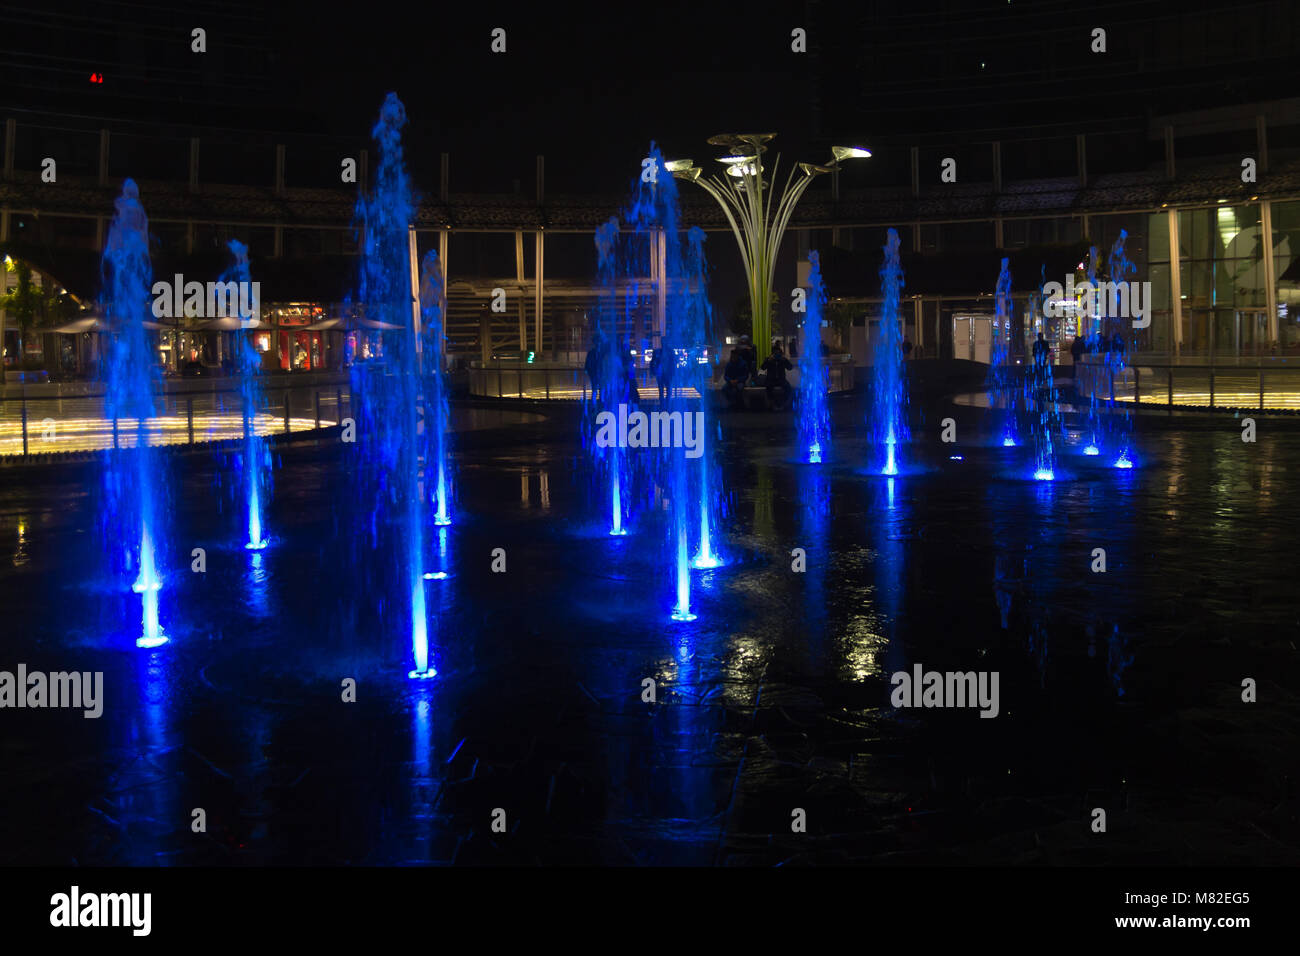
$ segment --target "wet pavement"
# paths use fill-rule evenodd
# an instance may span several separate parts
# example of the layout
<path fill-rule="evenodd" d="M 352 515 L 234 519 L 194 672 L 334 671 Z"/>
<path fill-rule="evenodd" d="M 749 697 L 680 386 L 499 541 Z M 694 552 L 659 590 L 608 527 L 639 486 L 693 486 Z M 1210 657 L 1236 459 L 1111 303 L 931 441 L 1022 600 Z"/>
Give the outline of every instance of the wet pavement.
<path fill-rule="evenodd" d="M 343 457 L 333 442 L 280 449 L 268 551 L 245 552 L 229 485 L 211 455 L 172 459 L 163 624 L 172 642 L 151 652 L 133 647 L 140 600 L 105 575 L 95 533 L 97 497 L 89 465 L 0 474 L 0 669 L 104 671 L 104 716 L 92 721 L 75 710 L 0 710 L 0 864 L 533 863 L 760 865 L 811 863 L 1300 863 L 1296 554 L 1300 430 L 1263 419 L 1254 445 L 1228 417 L 1206 428 L 1138 422 L 1138 467 L 1125 473 L 1070 455 L 1051 484 L 1029 480 L 1029 450 L 938 442 L 938 416 L 953 413 L 966 435 L 982 413 L 962 408 L 918 414 L 905 475 L 891 481 L 864 473 L 861 428 L 837 431 L 835 460 L 819 469 L 792 461 L 788 418 L 723 415 L 727 567 L 694 574 L 696 622 L 674 624 L 664 513 L 646 508 L 625 539 L 606 535 L 571 413 L 517 422 L 509 413 L 486 413 L 457 441 L 458 516 L 445 541 L 450 577 L 432 583 L 434 681 L 410 682 L 382 531 L 366 530 Z M 927 670 L 998 671 L 1000 714 L 987 720 L 971 709 L 894 709 L 887 675 L 920 664 Z M 862 419 L 848 398 L 832 408 L 839 426 Z M 1107 810 L 1107 832 L 1091 832 L 1093 808 Z M 1243 679 L 1257 681 L 1258 702 L 1241 702 Z M 206 572 L 190 571 L 192 549 L 206 549 Z M 806 552 L 806 572 L 792 572 L 792 549 Z M 1106 549 L 1107 571 L 1094 574 L 1094 548 Z M 344 679 L 356 680 L 356 703 L 342 701 Z M 191 830 L 194 809 L 206 811 L 206 833 Z M 491 570 L 496 548 L 505 549 L 506 571 Z"/>

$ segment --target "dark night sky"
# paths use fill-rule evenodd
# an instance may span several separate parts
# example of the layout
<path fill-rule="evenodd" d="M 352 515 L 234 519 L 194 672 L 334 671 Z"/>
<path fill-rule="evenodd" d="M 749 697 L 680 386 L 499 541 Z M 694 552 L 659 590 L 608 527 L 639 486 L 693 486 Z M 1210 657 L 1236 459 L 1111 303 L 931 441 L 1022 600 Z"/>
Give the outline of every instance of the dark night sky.
<path fill-rule="evenodd" d="M 221 127 L 257 130 L 274 142 L 299 133 L 320 138 L 322 153 L 334 158 L 341 144 L 364 145 L 383 95 L 395 89 L 408 107 L 408 155 L 421 189 L 435 189 L 438 152 L 451 153 L 453 191 L 533 191 L 536 154 L 547 156 L 547 192 L 623 193 L 652 137 L 670 155 L 708 158 L 707 136 L 730 131 L 778 131 L 776 146 L 788 158 L 821 159 L 832 142 L 865 142 L 878 149 L 878 159 L 845 169 L 844 188 L 897 178 L 911 143 L 1010 140 L 1057 128 L 1063 136 L 1110 127 L 1138 141 L 1147 115 L 1295 95 L 1295 6 L 1275 0 L 1247 0 L 1228 6 L 1212 0 L 1015 0 L 795 0 L 781 3 L 617 2 L 410 4 L 375 1 L 359 4 L 209 0 L 175 6 L 158 0 L 45 0 L 0 8 L 0 108 L 25 122 L 82 124 L 131 119 L 181 137 Z M 1106 27 L 1110 51 L 1101 58 L 1087 53 L 1090 29 Z M 188 47 L 193 26 L 208 29 L 208 53 L 196 56 Z M 790 52 L 790 30 L 808 29 L 809 53 Z M 507 29 L 508 53 L 490 52 L 490 30 Z M 86 77 L 98 69 L 107 79 L 96 87 Z"/>
<path fill-rule="evenodd" d="M 548 156 L 548 190 L 559 192 L 582 190 L 619 191 L 634 170 L 627 159 L 643 156 L 650 137 L 658 138 L 666 154 L 708 154 L 703 139 L 727 128 L 778 128 L 785 142 L 808 137 L 811 125 L 807 103 L 810 81 L 807 60 L 789 54 L 784 32 L 768 26 L 738 30 L 734 18 L 679 5 L 680 15 L 665 12 L 674 5 L 647 5 L 654 16 L 638 17 L 638 5 L 619 3 L 581 13 L 569 6 L 537 5 L 528 12 L 500 13 L 488 6 L 453 23 L 438 14 L 415 14 L 397 31 L 388 20 L 370 19 L 341 39 L 334 24 L 318 20 L 297 47 L 285 55 L 286 74 L 320 72 L 312 101 L 333 104 L 327 122 L 340 133 L 370 122 L 384 91 L 396 90 L 408 107 L 412 150 L 449 151 L 453 156 L 453 176 L 462 184 L 470 161 L 474 178 L 506 188 L 517 178 L 531 191 L 537 153 Z M 359 70 L 348 69 L 346 62 L 351 45 L 378 52 Z M 496 56 L 489 51 L 490 33 L 496 25 L 507 29 L 508 53 Z M 337 70 L 308 50 L 336 50 Z"/>

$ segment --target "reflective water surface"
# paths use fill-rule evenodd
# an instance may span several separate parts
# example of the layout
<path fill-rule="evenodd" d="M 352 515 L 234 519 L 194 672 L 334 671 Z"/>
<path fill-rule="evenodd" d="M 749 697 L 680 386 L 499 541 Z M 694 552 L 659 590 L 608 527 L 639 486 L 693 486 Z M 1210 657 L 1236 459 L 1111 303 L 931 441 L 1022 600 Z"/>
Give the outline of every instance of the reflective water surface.
<path fill-rule="evenodd" d="M 754 864 L 871 862 L 1296 863 L 1297 694 L 1294 500 L 1300 432 L 1264 428 L 1258 444 L 1242 444 L 1238 425 L 1192 430 L 1137 428 L 1138 469 L 1121 472 L 1063 454 L 1056 482 L 1033 482 L 1026 450 L 941 445 L 916 428 L 903 476 L 868 475 L 864 436 L 836 433 L 836 461 L 800 465 L 789 420 L 740 429 L 723 419 L 723 483 L 731 497 L 725 535 L 732 563 L 693 574 L 695 622 L 672 623 L 672 563 L 663 551 L 665 511 L 633 516 L 627 537 L 611 537 L 569 414 L 524 422 L 490 411 L 457 439 L 458 523 L 434 540 L 446 577 L 428 582 L 435 681 L 410 682 L 397 576 L 381 529 L 360 529 L 345 457 L 327 443 L 279 450 L 267 551 L 245 551 L 236 492 L 202 456 L 170 461 L 172 501 L 161 612 L 171 643 L 151 651 L 134 648 L 140 602 L 105 573 L 94 534 L 97 499 L 87 466 L 5 474 L 0 491 L 0 669 L 104 671 L 104 711 L 0 710 L 0 862 L 65 864 L 470 863 Z M 1001 713 L 989 721 L 972 710 L 894 710 L 887 675 L 920 664 L 927 670 L 998 671 Z M 1089 831 L 1092 808 L 1107 809 L 1108 833 Z M 1258 703 L 1240 702 L 1244 678 L 1258 681 Z M 791 832 L 794 810 L 806 811 L 807 833 Z M 191 831 L 194 809 L 206 811 L 206 833 Z M 341 700 L 346 678 L 356 680 L 356 703 Z M 194 548 L 205 549 L 206 571 L 192 571 Z"/>

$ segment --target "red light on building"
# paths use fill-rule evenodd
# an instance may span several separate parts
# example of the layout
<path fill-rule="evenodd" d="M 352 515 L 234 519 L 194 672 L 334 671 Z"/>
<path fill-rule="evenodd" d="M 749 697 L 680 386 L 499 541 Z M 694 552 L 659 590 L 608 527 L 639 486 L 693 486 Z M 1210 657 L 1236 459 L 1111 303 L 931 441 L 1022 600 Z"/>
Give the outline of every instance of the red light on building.
<path fill-rule="evenodd" d="M 95 72 L 90 75 L 89 81 L 93 84 L 101 84 L 104 82 L 103 78 L 102 73 Z"/>

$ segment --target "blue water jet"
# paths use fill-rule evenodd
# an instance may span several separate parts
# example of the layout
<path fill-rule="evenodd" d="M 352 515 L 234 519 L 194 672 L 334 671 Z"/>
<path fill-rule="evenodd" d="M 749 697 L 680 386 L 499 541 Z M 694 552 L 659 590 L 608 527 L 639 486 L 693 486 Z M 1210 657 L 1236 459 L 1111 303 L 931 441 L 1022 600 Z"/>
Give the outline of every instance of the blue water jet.
<path fill-rule="evenodd" d="M 636 196 L 628 216 L 638 236 L 649 238 L 652 252 L 656 243 L 662 243 L 662 272 L 658 277 L 665 309 L 662 360 L 671 363 L 672 386 L 666 395 L 669 420 L 680 420 L 684 429 L 693 402 L 702 402 L 705 393 L 699 364 L 693 360 L 693 347 L 702 341 L 697 310 L 692 308 L 688 274 L 682 249 L 676 181 L 666 167 L 658 146 L 652 142 L 649 155 L 653 175 L 639 178 Z M 669 544 L 675 588 L 671 618 L 676 621 L 691 621 L 697 617 L 691 610 L 690 549 L 691 529 L 700 513 L 700 500 L 691 496 L 692 469 L 683 447 L 660 448 L 660 466 L 671 507 Z M 700 488 L 697 471 L 695 485 Z"/>
<path fill-rule="evenodd" d="M 603 410 L 618 416 L 617 400 L 633 398 L 626 382 L 623 355 L 628 350 L 621 345 L 618 304 L 618 242 L 620 234 L 618 220 L 612 217 L 596 230 L 595 238 L 598 282 L 601 292 L 596 308 L 592 347 L 588 355 L 586 368 L 591 387 L 585 394 L 583 424 L 584 446 L 597 464 L 598 483 L 601 487 L 598 497 L 608 505 L 608 534 L 617 537 L 626 536 L 629 521 L 631 472 L 627 449 L 616 444 L 602 445 L 595 441 L 594 420 Z"/>
<path fill-rule="evenodd" d="M 1118 451 L 1113 467 L 1124 469 L 1132 468 L 1130 449 L 1132 434 L 1132 414 L 1127 403 L 1117 410 L 1113 384 L 1108 386 L 1109 397 L 1108 420 L 1113 439 L 1112 444 Z M 1127 344 L 1124 328 L 1128 315 L 1109 316 L 1112 330 L 1110 337 L 1110 348 L 1105 352 L 1110 382 L 1123 381 L 1128 363 Z M 1125 250 L 1127 230 L 1121 229 L 1108 257 L 1109 281 L 1117 286 L 1129 282 L 1128 275 L 1136 273 L 1136 265 L 1127 256 Z M 1116 306 L 1131 299 L 1117 295 L 1111 302 Z"/>
<path fill-rule="evenodd" d="M 269 542 L 264 519 L 264 509 L 270 494 L 271 466 L 269 448 L 264 436 L 258 434 L 256 425 L 258 416 L 265 406 L 265 398 L 261 378 L 261 357 L 251 336 L 243 333 L 235 334 L 236 365 L 240 392 L 243 432 L 243 455 L 240 464 L 244 486 L 247 532 L 246 549 L 256 551 L 264 549 Z M 251 283 L 247 246 L 233 238 L 227 245 L 235 262 L 221 277 L 222 282 Z M 252 328 L 260 324 L 260 316 L 241 316 L 241 327 Z"/>
<path fill-rule="evenodd" d="M 159 594 L 163 580 L 157 548 L 163 511 L 158 502 L 164 495 L 156 449 L 149 444 L 150 423 L 154 416 L 154 391 L 160 374 L 143 325 L 151 311 L 152 267 L 148 249 L 148 222 L 135 181 L 127 178 L 115 205 L 116 212 L 107 237 L 101 262 L 102 310 L 112 334 L 104 370 L 106 414 L 113 423 L 113 448 L 108 452 L 104 472 L 106 506 L 103 521 L 106 542 L 125 545 L 117 567 L 135 574 L 132 590 L 142 596 L 142 628 L 135 644 L 147 648 L 167 643 L 159 618 Z M 127 448 L 123 431 L 134 424 L 134 441 Z"/>
<path fill-rule="evenodd" d="M 904 280 L 900 257 L 900 243 L 897 231 L 891 228 L 887 233 L 883 264 L 879 271 L 883 299 L 880 320 L 880 331 L 873 354 L 873 418 L 871 423 L 874 448 L 877 452 L 879 473 L 888 476 L 899 475 L 899 447 L 911 438 L 906 418 L 907 392 L 902 345 L 901 296 Z"/>
<path fill-rule="evenodd" d="M 1026 379 L 1026 407 L 1029 411 L 1035 454 L 1035 480 L 1050 481 L 1055 479 L 1056 438 L 1061 429 L 1059 410 L 1059 400 L 1049 354 L 1039 352 L 1036 345 L 1030 372 Z M 1046 283 L 1045 266 L 1040 269 L 1040 286 L 1031 298 L 1031 312 L 1036 317 L 1040 316 L 1047 300 L 1044 287 Z"/>
<path fill-rule="evenodd" d="M 446 379 L 445 317 L 446 309 L 444 281 L 441 266 L 436 252 L 430 251 L 424 257 L 421 268 L 420 303 L 423 380 L 423 426 L 424 442 L 423 471 L 432 497 L 431 508 L 436 526 L 445 527 L 451 525 L 452 479 L 449 466 L 450 415 Z"/>
<path fill-rule="evenodd" d="M 812 464 L 821 464 L 830 454 L 830 422 L 828 404 L 829 376 L 823 353 L 821 335 L 822 321 L 827 295 L 820 269 L 819 253 L 812 250 L 809 254 L 810 271 L 809 287 L 803 323 L 802 347 L 796 362 L 799 375 L 799 386 L 797 400 L 797 441 L 803 460 Z"/>
<path fill-rule="evenodd" d="M 395 527 L 402 555 L 397 563 L 405 609 L 409 612 L 412 678 L 429 678 L 437 675 L 429 656 L 429 627 L 425 588 L 425 528 L 428 508 L 421 481 L 421 467 L 428 440 L 421 421 L 422 355 L 418 319 L 420 304 L 416 301 L 415 250 L 411 226 L 416 208 L 403 156 L 401 130 L 406 124 L 405 108 L 394 93 L 388 93 L 371 134 L 378 147 L 379 162 L 370 196 L 360 196 L 356 208 L 360 245 L 360 283 L 358 299 L 366 317 L 399 330 L 385 335 L 383 361 L 355 362 L 352 368 L 352 388 L 358 405 L 356 473 L 361 482 L 363 500 L 374 501 L 371 526 L 379 526 L 381 518 Z"/>
<path fill-rule="evenodd" d="M 699 524 L 696 550 L 691 562 L 692 568 L 708 570 L 722 566 L 724 562 L 717 545 L 719 498 L 715 492 L 721 487 L 720 469 L 709 440 L 712 433 L 713 405 L 708 399 L 707 357 L 696 352 L 696 347 L 710 340 L 712 328 L 712 309 L 708 294 L 708 267 L 704 249 L 706 235 L 700 227 L 692 227 L 688 233 L 687 251 L 683 292 L 686 297 L 683 335 L 690 345 L 685 356 L 687 367 L 685 374 L 678 374 L 686 387 L 694 388 L 698 396 L 700 453 L 697 459 L 698 475 L 696 498 L 698 505 Z"/>
<path fill-rule="evenodd" d="M 1012 296 L 1012 280 L 1008 258 L 1003 258 L 995 292 L 995 315 L 992 336 L 989 378 L 991 405 L 1000 411 L 1000 439 L 1003 447 L 1014 447 L 1020 445 L 1017 422 L 1016 377 L 1011 350 L 1013 301 Z"/>
<path fill-rule="evenodd" d="M 1090 246 L 1086 275 L 1088 286 L 1094 293 L 1085 299 L 1091 308 L 1083 315 L 1081 331 L 1085 336 L 1084 388 L 1088 397 L 1088 413 L 1084 431 L 1088 439 L 1083 453 L 1090 457 L 1099 455 L 1102 443 L 1099 390 L 1101 385 L 1101 376 L 1098 360 L 1089 357 L 1102 355 L 1102 336 L 1099 303 L 1100 297 L 1096 295 L 1098 254 L 1097 246 Z M 1076 368 L 1075 373 L 1076 390 L 1078 390 L 1080 369 Z"/>

